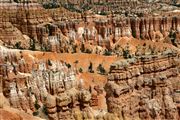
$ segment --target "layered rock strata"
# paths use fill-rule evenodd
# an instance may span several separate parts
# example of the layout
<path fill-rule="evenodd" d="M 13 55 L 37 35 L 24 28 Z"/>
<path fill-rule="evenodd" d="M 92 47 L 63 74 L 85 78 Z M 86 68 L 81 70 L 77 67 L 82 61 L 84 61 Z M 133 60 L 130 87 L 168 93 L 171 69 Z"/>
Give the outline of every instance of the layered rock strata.
<path fill-rule="evenodd" d="M 174 44 L 171 40 L 175 40 L 175 44 L 180 45 L 178 44 L 180 43 L 179 38 L 179 30 L 180 24 L 179 26 L 180 21 L 179 17 L 151 17 L 149 18 L 114 18 L 105 20 L 91 21 L 86 25 L 86 23 L 79 21 L 62 22 L 50 24 L 41 25 L 37 26 L 38 33 L 38 37 L 37 38 L 40 43 L 41 48 L 52 51 L 61 52 L 70 52 L 75 51 L 76 45 L 76 41 L 80 41 L 82 45 L 82 43 L 101 46 L 110 49 L 112 44 L 113 43 L 117 42 L 121 37 L 133 37 L 139 39 L 156 41 L 167 42 L 165 39 L 170 37 L 170 38 L 169 42 Z M 169 36 L 172 32 L 174 36 L 177 36 L 174 38 Z"/>
<path fill-rule="evenodd" d="M 125 36 L 130 37 L 132 36 L 139 39 L 158 41 L 162 41 L 165 42 L 164 38 L 169 38 L 170 33 L 172 32 L 174 36 L 170 42 L 175 40 L 175 44 L 179 44 L 180 20 L 179 13 L 172 15 L 165 14 L 164 17 L 159 16 L 145 17 L 128 17 L 130 18 L 123 17 L 119 17 L 112 15 L 108 16 L 96 17 L 92 14 L 88 13 L 78 14 L 80 13 L 70 12 L 62 8 L 55 9 L 51 10 L 47 10 L 43 8 L 40 4 L 32 2 L 34 3 L 0 3 L 0 13 L 3 13 L 0 17 L 0 40 L 7 46 L 15 48 L 34 49 L 50 51 L 61 52 L 76 52 L 77 41 L 88 44 L 101 46 L 110 49 L 112 44 L 119 40 L 119 38 Z"/>
<path fill-rule="evenodd" d="M 177 99 L 179 96 L 179 92 L 180 86 L 176 84 L 180 82 L 180 76 L 178 64 L 180 63 L 179 59 L 173 55 L 169 56 L 156 56 L 142 57 L 138 59 L 132 59 L 119 61 L 115 63 L 111 66 L 111 70 L 108 76 L 108 82 L 106 85 L 105 89 L 107 93 L 107 99 L 108 111 L 111 113 L 117 114 L 119 119 L 126 119 L 124 120 L 133 119 L 172 119 L 176 120 L 179 119 L 179 100 Z"/>

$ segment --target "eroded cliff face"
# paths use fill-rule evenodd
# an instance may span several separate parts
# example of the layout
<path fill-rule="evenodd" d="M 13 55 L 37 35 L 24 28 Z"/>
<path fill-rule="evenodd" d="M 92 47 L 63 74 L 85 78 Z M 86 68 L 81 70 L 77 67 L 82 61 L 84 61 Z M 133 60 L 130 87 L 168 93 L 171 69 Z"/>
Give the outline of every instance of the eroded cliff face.
<path fill-rule="evenodd" d="M 1 1 L 0 6 L 0 11 L 1 15 L 0 20 L 0 31 L 1 29 L 0 37 L 1 41 L 3 41 L 5 45 L 13 47 L 19 47 L 23 49 L 29 49 L 31 46 L 31 41 L 34 40 L 34 44 L 38 44 L 36 49 L 41 49 L 39 44 L 42 44 L 41 37 L 45 37 L 46 36 L 42 36 L 41 32 L 43 32 L 38 29 L 38 25 L 51 23 L 65 15 L 67 16 L 65 10 L 61 9 L 51 10 L 45 10 L 41 5 L 36 2 L 30 3 L 11 3 L 7 2 L 3 3 Z M 54 32 L 51 29 L 48 34 L 50 35 L 48 36 L 52 36 L 50 33 Z M 77 16 L 70 13 L 68 14 L 71 16 L 75 17 Z M 59 16 L 56 15 L 60 13 L 63 15 Z"/>
<path fill-rule="evenodd" d="M 150 55 L 146 56 L 140 55 L 139 58 L 135 58 L 120 60 L 114 63 L 111 67 L 107 82 L 105 87 L 106 95 L 106 99 L 100 99 L 100 95 L 103 98 L 105 93 L 103 88 L 101 89 L 96 86 L 88 88 L 84 87 L 84 80 L 79 77 L 80 73 L 75 69 L 67 68 L 64 62 L 48 59 L 38 59 L 35 57 L 38 53 L 29 51 L 28 55 L 25 51 L 9 49 L 1 46 L 0 51 L 1 58 L 0 61 L 0 89 L 1 95 L 5 96 L 11 107 L 21 110 L 32 115 L 47 119 L 54 120 L 74 119 L 75 120 L 90 119 L 94 120 L 129 119 L 179 119 L 179 100 L 180 96 L 178 90 L 180 89 L 179 82 L 180 78 L 179 74 L 180 70 L 179 62 L 179 55 L 174 51 L 167 50 L 162 53 L 162 55 Z M 107 104 L 107 108 L 98 107 L 100 103 Z M 0 104 L 1 108 L 6 107 L 4 103 Z"/>
<path fill-rule="evenodd" d="M 36 59 L 33 55 L 34 53 L 25 54 L 24 51 L 14 50 L 8 49 L 4 47 L 0 47 L 0 56 L 1 54 L 0 61 L 0 92 L 9 102 L 10 106 L 17 109 L 21 110 L 32 115 L 41 117 L 47 119 L 54 120 L 75 119 L 73 120 L 90 119 L 95 119 L 95 116 L 107 113 L 103 110 L 94 109 L 93 107 L 98 105 L 98 101 L 97 97 L 105 93 L 102 92 L 95 92 L 101 89 L 97 88 L 96 89 L 90 88 L 86 89 L 84 86 L 84 81 L 79 77 L 80 73 L 76 69 L 68 68 L 65 62 L 47 59 L 48 60 Z M 3 101 L 0 108 L 6 107 Z"/>
<path fill-rule="evenodd" d="M 179 58 L 175 55 L 163 56 L 157 56 L 141 57 L 137 59 L 132 59 L 119 61 L 115 63 L 111 66 L 111 70 L 108 76 L 108 81 L 105 87 L 107 94 L 106 98 L 107 98 L 108 111 L 117 115 L 121 119 L 126 119 L 124 120 L 133 119 L 175 119 L 173 120 L 179 119 L 179 97 L 180 95 L 178 91 L 180 87 L 178 83 L 180 82 L 179 66 Z"/>
<path fill-rule="evenodd" d="M 7 0 L 0 3 L 0 95 L 3 99 L 0 103 L 0 108 L 3 113 L 12 114 L 3 108 L 8 106 L 38 117 L 51 120 L 62 120 L 66 119 L 79 120 L 102 120 L 157 119 L 179 119 L 180 106 L 179 101 L 180 96 L 179 92 L 180 88 L 180 55 L 178 55 L 180 43 L 180 23 L 179 10 L 175 11 L 165 12 L 160 15 L 152 15 L 141 17 L 125 15 L 118 16 L 113 13 L 107 16 L 99 15 L 89 11 L 83 13 L 71 12 L 61 7 L 53 9 L 44 9 L 42 5 L 38 3 L 43 1 L 31 0 L 22 2 L 18 0 L 15 2 Z M 96 12 L 96 7 L 100 4 L 100 9 L 111 11 L 111 9 L 119 9 L 114 7 L 118 5 L 123 9 L 134 7 L 143 8 L 150 6 L 150 4 L 141 4 L 135 0 L 131 1 L 124 0 L 118 1 L 105 1 L 109 4 L 107 8 L 102 7 L 104 1 L 97 1 L 93 0 L 91 4 L 99 3 L 94 6 Z M 118 61 L 113 64 L 108 75 L 108 83 L 106 80 L 109 64 L 118 59 Z M 83 72 L 90 76 L 90 82 L 85 75 L 85 80 L 82 79 Z M 61 53 L 77 53 L 70 57 L 66 54 L 58 54 Z M 14 119 L 23 119 L 23 117 L 15 114 Z M 76 6 L 84 1 L 71 1 L 71 3 L 76 2 Z M 98 77 L 103 76 L 102 82 Z M 90 53 L 97 54 L 90 57 Z M 91 75 L 100 74 L 95 77 Z M 174 45 L 165 44 L 163 43 L 169 43 Z M 75 68 L 71 67 L 73 63 Z M 106 83 L 105 89 L 103 88 Z M 70 64 L 65 62 L 71 62 Z M 79 70 L 77 69 L 77 63 Z"/>
<path fill-rule="evenodd" d="M 179 47 L 180 19 L 177 13 L 172 13 L 173 15 L 169 15 L 170 13 L 165 14 L 164 17 L 160 16 L 144 17 L 118 17 L 113 15 L 107 16 L 97 16 L 91 13 L 87 13 L 81 14 L 73 12 L 60 8 L 49 10 L 44 9 L 41 5 L 35 2 L 36 3 L 0 3 L 0 13 L 2 13 L 0 20 L 0 39 L 3 43 L 5 45 L 12 48 L 29 49 L 34 49 L 46 51 L 61 52 L 76 52 L 81 51 L 79 45 L 80 44 L 89 44 L 95 46 L 100 46 L 105 48 L 110 49 L 113 44 L 119 40 L 119 38 L 127 36 L 145 40 L 159 41 L 172 43 Z M 170 38 L 170 33 L 174 34 Z"/>
<path fill-rule="evenodd" d="M 89 44 L 93 45 L 104 46 L 109 49 L 110 49 L 112 44 L 116 42 L 122 37 L 133 37 L 139 39 L 157 41 L 168 42 L 164 39 L 169 38 L 170 33 L 173 32 L 177 38 L 175 42 L 179 45 L 179 33 L 180 25 L 179 27 L 180 19 L 178 16 L 172 16 L 170 17 L 160 17 L 138 18 L 118 18 L 114 17 L 101 19 L 93 21 L 95 20 L 91 18 L 90 17 L 88 22 L 77 20 L 79 21 L 59 22 L 60 23 L 47 24 L 43 26 L 38 26 L 38 39 L 42 42 L 49 41 L 50 45 L 53 45 L 53 42 L 56 42 L 57 46 L 55 47 L 58 49 L 64 45 L 61 44 L 65 44 L 66 46 L 72 46 L 77 42 L 74 41 L 78 41 L 81 43 Z M 66 38 L 67 44 L 69 45 L 66 45 L 65 38 Z M 46 44 L 44 45 L 40 45 L 43 46 L 49 46 Z M 169 42 L 171 43 L 170 39 Z"/>

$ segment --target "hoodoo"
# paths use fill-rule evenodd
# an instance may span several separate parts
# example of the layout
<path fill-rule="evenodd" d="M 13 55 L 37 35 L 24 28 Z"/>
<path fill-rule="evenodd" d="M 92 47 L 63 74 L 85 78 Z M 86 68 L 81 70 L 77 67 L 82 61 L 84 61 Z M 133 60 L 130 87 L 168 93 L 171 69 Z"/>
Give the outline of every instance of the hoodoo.
<path fill-rule="evenodd" d="M 180 34 L 180 0 L 1 0 L 0 3 L 0 98 L 0 119 L 7 120 L 11 119 L 16 120 L 79 120 L 148 120 L 180 120 Z"/>

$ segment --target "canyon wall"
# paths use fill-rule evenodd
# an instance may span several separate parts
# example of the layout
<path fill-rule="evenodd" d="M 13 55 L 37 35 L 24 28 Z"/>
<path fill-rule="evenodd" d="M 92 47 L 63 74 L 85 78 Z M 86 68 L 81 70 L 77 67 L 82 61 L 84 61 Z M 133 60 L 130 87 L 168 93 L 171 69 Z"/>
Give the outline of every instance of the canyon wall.
<path fill-rule="evenodd" d="M 120 60 L 111 65 L 110 71 L 108 75 L 108 81 L 105 86 L 106 94 L 103 89 L 96 87 L 84 88 L 84 80 L 79 78 L 80 73 L 75 69 L 67 67 L 66 63 L 54 60 L 46 59 L 38 59 L 34 57 L 39 53 L 12 49 L 8 49 L 4 47 L 0 47 L 0 92 L 9 102 L 11 107 L 24 111 L 35 116 L 39 116 L 46 119 L 55 120 L 71 119 L 78 120 L 87 119 L 96 120 L 127 119 L 179 119 L 179 100 L 180 96 L 179 91 L 180 87 L 178 83 L 180 79 L 179 72 L 180 74 L 180 56 L 175 51 L 167 50 L 158 55 L 142 55 L 138 57 L 137 56 L 130 59 L 126 59 Z M 104 93 L 106 98 L 107 109 L 96 109 L 100 101 L 105 99 L 98 99 L 98 96 L 102 96 Z M 2 104 L 1 108 L 3 108 Z"/>
<path fill-rule="evenodd" d="M 177 13 L 173 15 L 167 14 L 164 16 L 134 17 L 118 17 L 114 15 L 105 16 L 93 17 L 94 15 L 90 13 L 78 14 L 80 13 L 71 12 L 62 8 L 60 8 L 49 10 L 44 9 L 40 4 L 36 3 L 0 3 L 0 13 L 3 13 L 0 17 L 0 39 L 1 43 L 8 47 L 15 48 L 28 49 L 32 49 L 33 45 L 35 46 L 37 50 L 42 50 L 60 52 L 72 52 L 76 47 L 78 40 L 82 45 L 82 43 L 89 44 L 96 46 L 96 45 L 110 49 L 112 44 L 119 40 L 119 38 L 127 36 L 128 37 L 134 37 L 138 39 L 167 42 L 169 36 L 171 32 L 175 37 L 170 38 L 169 42 L 172 43 L 171 39 L 175 40 L 176 47 L 180 43 L 179 39 L 180 27 L 180 18 Z"/>
<path fill-rule="evenodd" d="M 82 43 L 101 46 L 110 49 L 114 42 L 115 43 L 122 37 L 133 37 L 138 39 L 155 41 L 160 42 L 167 42 L 167 38 L 168 40 L 171 33 L 177 37 L 175 38 L 170 38 L 169 43 L 172 43 L 171 39 L 176 39 L 175 42 L 178 46 L 180 42 L 179 40 L 180 26 L 180 18 L 177 16 L 173 16 L 169 17 L 160 17 L 138 18 L 106 18 L 106 20 L 103 19 L 95 20 L 91 18 L 85 17 L 86 22 L 82 21 L 73 21 L 57 23 L 50 28 L 43 31 L 50 31 L 45 33 L 54 36 L 55 40 L 51 39 L 53 37 L 46 38 L 49 37 L 42 34 L 40 35 L 41 41 L 56 41 L 56 45 L 60 45 L 62 47 L 61 45 L 65 43 L 63 39 L 64 39 L 64 35 L 66 37 L 68 42 L 70 46 L 74 43 L 77 43 L 74 41 L 79 41 Z M 53 32 L 53 30 L 57 30 L 61 31 L 62 34 L 56 35 L 60 32 Z M 58 33 L 56 34 L 51 34 L 51 32 L 54 33 Z M 58 48 L 58 46 L 55 47 Z M 43 28 L 38 28 L 41 29 Z"/>
<path fill-rule="evenodd" d="M 4 111 L 4 107 L 9 106 L 32 115 L 51 120 L 62 120 L 66 119 L 79 120 L 112 120 L 165 119 L 171 119 L 173 120 L 180 119 L 180 92 L 180 55 L 178 55 L 180 44 L 180 18 L 178 9 L 174 6 L 168 5 L 169 0 L 164 1 L 164 3 L 160 1 L 153 4 L 147 4 L 147 2 L 151 3 L 151 1 L 123 0 L 68 0 L 64 0 L 62 4 L 55 9 L 53 5 L 60 1 L 53 1 L 53 3 L 48 0 L 28 0 L 12 2 L 15 0 L 5 0 L 0 2 L 0 95 L 3 99 L 0 102 L 0 110 L 7 114 L 11 114 Z M 106 58 L 111 61 L 112 54 L 114 59 L 118 59 L 118 61 L 111 65 L 109 74 L 106 68 L 111 63 L 104 62 Z M 96 55 L 90 60 L 90 53 L 107 55 L 103 59 Z M 58 54 L 60 53 L 76 53 L 74 58 L 67 56 L 70 54 Z M 104 82 L 107 76 L 108 81 L 101 86 L 95 82 Z M 97 74 L 103 76 L 103 80 L 93 76 Z M 90 64 L 89 67 L 83 67 L 86 63 Z M 87 12 L 85 9 L 87 6 L 91 8 Z M 99 66 L 94 65 L 97 59 Z M 81 57 L 81 51 L 86 56 Z M 79 61 L 79 71 L 76 67 Z M 59 60 L 60 56 L 65 62 Z M 19 116 L 13 116 L 18 118 L 23 119 Z M 83 72 L 88 76 L 83 76 Z M 71 67 L 73 63 L 75 68 Z M 71 65 L 67 62 L 71 61 Z"/>
<path fill-rule="evenodd" d="M 121 60 L 116 62 L 111 66 L 111 70 L 108 76 L 108 81 L 105 87 L 107 93 L 106 100 L 107 98 L 108 111 L 117 115 L 121 119 L 126 119 L 124 120 L 133 119 L 171 119 L 175 120 L 179 119 L 179 99 L 180 95 L 179 93 L 180 85 L 178 84 L 180 79 L 179 73 L 180 71 L 179 64 L 180 62 L 178 57 L 176 57 L 177 55 L 170 54 L 161 56 L 160 55 L 156 56 L 141 57 L 136 59 Z"/>

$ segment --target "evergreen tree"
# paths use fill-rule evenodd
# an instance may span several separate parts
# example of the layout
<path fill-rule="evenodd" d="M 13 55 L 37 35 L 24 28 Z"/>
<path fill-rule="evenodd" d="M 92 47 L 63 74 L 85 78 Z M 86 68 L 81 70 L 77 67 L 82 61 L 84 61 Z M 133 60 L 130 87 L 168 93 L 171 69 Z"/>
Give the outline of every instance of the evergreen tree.
<path fill-rule="evenodd" d="M 103 64 L 99 64 L 98 68 L 97 66 L 97 71 L 101 72 L 99 73 L 102 74 L 104 75 L 106 72 L 106 71 L 102 65 Z"/>
<path fill-rule="evenodd" d="M 90 62 L 90 64 L 88 68 L 88 72 L 93 73 L 94 73 L 93 68 L 92 62 Z"/>

